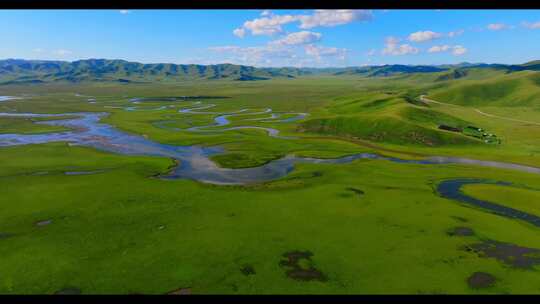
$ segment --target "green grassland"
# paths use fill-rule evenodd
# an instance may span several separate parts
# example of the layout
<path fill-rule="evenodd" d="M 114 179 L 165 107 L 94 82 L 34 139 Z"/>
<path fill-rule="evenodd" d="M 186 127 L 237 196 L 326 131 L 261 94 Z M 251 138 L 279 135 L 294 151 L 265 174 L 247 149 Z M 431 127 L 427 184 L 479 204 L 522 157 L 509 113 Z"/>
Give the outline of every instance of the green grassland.
<path fill-rule="evenodd" d="M 540 265 L 525 270 L 463 249 L 467 245 L 490 239 L 540 249 L 538 227 L 438 196 L 435 189 L 439 181 L 455 178 L 480 178 L 512 182 L 532 189 L 487 185 L 464 186 L 464 193 L 540 216 L 537 200 L 540 176 L 523 172 L 462 165 L 424 165 L 402 164 L 381 160 L 358 160 L 348 164 L 298 164 L 291 174 L 275 181 L 247 186 L 221 186 L 204 184 L 189 180 L 162 180 L 154 177 L 168 170 L 173 161 L 167 158 L 127 156 L 59 143 L 0 148 L 0 179 L 2 186 L 0 225 L 0 294 L 49 294 L 71 286 L 85 294 L 118 293 L 162 294 L 181 288 L 190 288 L 194 294 L 356 294 L 360 293 L 455 294 L 536 294 L 540 292 Z M 442 77 L 446 72 L 385 77 L 337 76 L 310 76 L 260 81 L 188 81 L 154 84 L 83 83 L 1 86 L 0 95 L 32 94 L 30 98 L 0 102 L 1 111 L 43 113 L 110 112 L 102 121 L 130 133 L 143 135 L 157 142 L 178 145 L 222 146 L 226 152 L 212 157 L 218 165 L 232 169 L 257 166 L 289 154 L 311 157 L 332 158 L 366 151 L 403 158 L 416 158 L 426 155 L 460 156 L 540 166 L 540 125 L 491 117 L 475 111 L 540 123 L 538 72 L 489 73 L 470 71 L 461 78 Z M 211 124 L 217 114 L 181 114 L 178 109 L 196 106 L 193 101 L 151 101 L 132 104 L 130 98 L 187 95 L 225 96 L 230 98 L 200 100 L 217 106 L 203 111 L 230 112 L 246 108 L 254 112 L 269 108 L 276 112 L 305 112 L 311 114 L 300 121 L 288 123 L 245 121 L 243 117 L 230 117 L 231 126 L 251 125 L 278 129 L 283 136 L 295 136 L 290 139 L 270 137 L 264 131 L 249 129 L 208 133 L 199 133 L 160 127 L 159 122 L 169 121 L 166 126 L 182 129 Z M 280 263 L 285 253 L 297 250 L 312 252 L 311 262 L 301 261 L 325 275 L 325 280 L 304 281 L 292 279 Z M 33 133 L 57 131 L 56 127 L 37 125 L 25 118 L 0 118 L 0 133 Z M 463 134 L 438 129 L 441 124 L 457 127 L 476 126 L 498 135 L 502 144 L 493 145 Z M 476 290 L 467 285 L 467 277 L 478 271 L 491 273 L 496 279 L 494 286 Z M 448 230 L 465 226 L 475 231 L 472 236 L 450 235 Z M 421 93 L 444 104 L 418 102 Z M 138 106 L 149 111 L 125 111 L 125 106 Z M 86 175 L 65 175 L 71 171 L 96 171 Z M 95 97 L 94 104 L 74 93 Z M 36 222 L 51 220 L 48 225 L 36 226 Z M 161 110 L 148 110 L 167 105 L 175 105 Z M 267 117 L 261 113 L 248 118 Z M 253 272 L 242 272 L 248 265 Z"/>

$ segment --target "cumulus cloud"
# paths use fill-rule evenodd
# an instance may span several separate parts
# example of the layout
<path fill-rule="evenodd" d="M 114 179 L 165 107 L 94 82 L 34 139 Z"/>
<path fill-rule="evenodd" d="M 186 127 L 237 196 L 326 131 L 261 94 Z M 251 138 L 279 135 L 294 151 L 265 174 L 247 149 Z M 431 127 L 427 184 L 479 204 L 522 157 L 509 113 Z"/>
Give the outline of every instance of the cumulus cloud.
<path fill-rule="evenodd" d="M 274 58 L 294 58 L 294 53 L 291 49 L 279 46 L 271 45 L 270 44 L 265 46 L 246 47 L 232 46 L 221 46 L 208 48 L 212 51 L 231 56 L 230 61 L 240 64 L 255 65 L 267 64 Z"/>
<path fill-rule="evenodd" d="M 321 67 L 326 66 L 343 66 L 346 62 L 349 49 L 333 47 L 322 46 L 311 43 L 305 44 L 283 44 L 269 43 L 263 46 L 243 47 L 232 45 L 212 47 L 208 49 L 215 54 L 211 56 L 213 61 L 220 62 L 226 62 L 245 65 L 258 66 L 317 66 Z"/>
<path fill-rule="evenodd" d="M 42 53 L 45 51 L 41 48 L 36 48 L 32 50 L 33 52 L 38 53 Z"/>
<path fill-rule="evenodd" d="M 465 54 L 467 51 L 467 49 L 460 45 L 455 45 L 452 50 L 452 54 L 458 56 Z"/>
<path fill-rule="evenodd" d="M 125 15 L 130 13 L 132 11 L 126 10 L 120 10 L 119 13 Z"/>
<path fill-rule="evenodd" d="M 462 29 L 456 31 L 452 31 L 447 34 L 448 36 L 448 37 L 452 38 L 462 35 L 464 32 L 464 30 Z"/>
<path fill-rule="evenodd" d="M 283 32 L 282 26 L 294 22 L 300 22 L 299 28 L 304 29 L 310 29 L 316 27 L 330 27 L 345 24 L 356 21 L 366 21 L 372 19 L 372 12 L 369 10 L 315 10 L 312 15 L 276 15 L 269 11 L 263 11 L 260 18 L 247 21 L 238 29 L 234 30 L 240 33 L 240 29 L 244 29 L 244 33 L 249 32 L 253 35 L 275 35 Z"/>
<path fill-rule="evenodd" d="M 369 10 L 315 10 L 314 15 L 303 15 L 297 16 L 301 23 L 300 28 L 304 29 L 308 29 L 320 26 L 329 27 L 350 23 L 354 21 L 367 21 L 372 19 L 372 12 Z"/>
<path fill-rule="evenodd" d="M 445 52 L 451 49 L 449 45 L 444 45 L 436 46 L 438 45 L 434 46 L 433 46 L 430 48 L 428 50 L 429 53 L 434 53 Z"/>
<path fill-rule="evenodd" d="M 435 45 L 428 49 L 428 53 L 434 53 L 449 52 L 451 51 L 453 55 L 458 56 L 465 54 L 468 50 L 466 48 L 460 45 L 456 45 L 452 46 L 448 45 Z"/>
<path fill-rule="evenodd" d="M 415 54 L 419 53 L 419 49 L 416 48 L 408 44 L 399 44 L 400 40 L 398 38 L 392 37 L 387 37 L 385 41 L 385 46 L 381 53 L 384 55 L 398 55 Z"/>
<path fill-rule="evenodd" d="M 442 37 L 442 34 L 431 31 L 419 31 L 409 35 L 408 38 L 409 41 L 418 42 L 423 42 L 428 41 Z"/>
<path fill-rule="evenodd" d="M 236 28 L 238 29 L 233 30 L 233 34 L 238 37 L 243 38 L 245 35 L 245 29 L 241 28 Z"/>
<path fill-rule="evenodd" d="M 366 56 L 374 56 L 376 54 L 376 50 L 374 49 L 370 49 L 366 54 Z"/>
<path fill-rule="evenodd" d="M 503 23 L 493 23 L 488 25 L 487 24 L 487 29 L 494 31 L 502 30 L 510 28 L 507 25 Z"/>
<path fill-rule="evenodd" d="M 301 32 L 297 32 L 289 34 L 283 38 L 278 40 L 272 41 L 271 44 L 286 45 L 295 45 L 308 44 L 316 42 L 320 40 L 322 36 L 322 34 L 314 32 L 306 31 L 299 31 Z"/>
<path fill-rule="evenodd" d="M 347 50 L 347 49 L 332 47 L 317 46 L 312 44 L 309 44 L 305 46 L 305 53 L 318 59 L 322 57 L 333 56 L 335 56 L 341 60 L 344 60 L 346 56 Z"/>
<path fill-rule="evenodd" d="M 527 28 L 532 29 L 540 29 L 540 21 L 532 23 L 527 22 L 523 22 L 522 25 Z"/>
<path fill-rule="evenodd" d="M 297 17 L 292 15 L 273 15 L 269 17 L 257 18 L 256 19 L 244 22 L 243 26 L 238 29 L 242 29 L 250 31 L 252 35 L 272 35 L 283 32 L 282 25 L 288 24 L 297 20 Z"/>

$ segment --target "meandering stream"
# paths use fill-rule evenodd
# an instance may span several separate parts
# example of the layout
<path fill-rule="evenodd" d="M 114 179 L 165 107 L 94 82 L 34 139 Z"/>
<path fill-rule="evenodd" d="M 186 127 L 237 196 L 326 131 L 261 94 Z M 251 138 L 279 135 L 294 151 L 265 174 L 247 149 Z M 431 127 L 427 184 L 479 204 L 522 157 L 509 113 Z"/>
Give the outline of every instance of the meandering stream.
<path fill-rule="evenodd" d="M 516 170 L 540 175 L 540 168 L 509 163 L 453 157 L 434 156 L 419 160 L 409 160 L 383 156 L 372 153 L 360 153 L 332 159 L 323 159 L 300 157 L 289 155 L 258 167 L 239 169 L 220 168 L 209 158 L 213 155 L 225 152 L 221 147 L 184 146 L 177 146 L 158 143 L 139 135 L 129 134 L 99 121 L 109 113 L 75 113 L 53 114 L 13 113 L 0 113 L 0 117 L 56 117 L 59 119 L 35 122 L 37 124 L 61 126 L 71 129 L 69 131 L 40 134 L 0 134 L 0 147 L 57 142 L 67 142 L 73 145 L 78 145 L 90 147 L 105 151 L 128 155 L 145 155 L 167 157 L 179 160 L 180 164 L 169 174 L 160 178 L 165 179 L 176 179 L 180 178 L 196 180 L 200 182 L 218 184 L 245 184 L 269 181 L 283 177 L 292 171 L 296 163 L 339 164 L 346 164 L 358 159 L 375 159 L 386 160 L 398 163 L 405 163 L 427 165 L 450 164 L 463 164 Z M 479 207 L 503 216 L 520 219 L 540 227 L 540 217 L 535 215 L 491 202 L 483 201 L 467 195 L 460 190 L 462 186 L 469 184 L 484 184 L 493 182 L 475 179 L 453 179 L 439 183 L 437 190 L 442 197 L 459 201 Z M 220 114 L 220 121 L 215 123 L 223 125 L 228 114 Z M 500 185 L 511 185 L 505 182 L 496 182 Z"/>
<path fill-rule="evenodd" d="M 536 215 L 488 201 L 478 199 L 468 195 L 461 191 L 463 186 L 474 184 L 489 184 L 501 186 L 514 186 L 512 183 L 499 181 L 493 181 L 481 179 L 452 179 L 440 182 L 437 187 L 437 192 L 443 197 L 454 200 L 487 210 L 501 216 L 522 220 L 534 225 L 540 227 L 540 217 Z"/>
<path fill-rule="evenodd" d="M 58 117 L 58 120 L 53 120 L 34 122 L 38 124 L 61 126 L 71 129 L 70 131 L 38 134 L 0 134 L 0 146 L 10 146 L 64 141 L 76 145 L 92 147 L 100 150 L 129 155 L 146 155 L 168 157 L 179 160 L 180 164 L 167 178 L 187 178 L 203 182 L 221 184 L 242 184 L 268 181 L 282 177 L 292 171 L 295 163 L 321 163 L 336 164 L 349 163 L 357 159 L 365 158 L 370 159 L 381 159 L 399 163 L 423 164 L 427 165 L 446 164 L 464 164 L 518 170 L 526 172 L 540 174 L 540 168 L 501 162 L 476 160 L 463 158 L 435 156 L 419 160 L 409 160 L 383 156 L 372 153 L 361 153 L 333 159 L 324 159 L 297 157 L 290 155 L 258 167 L 239 169 L 220 168 L 209 158 L 211 156 L 225 151 L 219 147 L 185 146 L 177 146 L 158 143 L 141 136 L 127 133 L 99 121 L 109 113 L 75 113 L 53 114 L 11 113 L 0 113 L 0 116 L 15 117 Z M 75 116 L 77 118 L 61 119 L 67 115 Z"/>

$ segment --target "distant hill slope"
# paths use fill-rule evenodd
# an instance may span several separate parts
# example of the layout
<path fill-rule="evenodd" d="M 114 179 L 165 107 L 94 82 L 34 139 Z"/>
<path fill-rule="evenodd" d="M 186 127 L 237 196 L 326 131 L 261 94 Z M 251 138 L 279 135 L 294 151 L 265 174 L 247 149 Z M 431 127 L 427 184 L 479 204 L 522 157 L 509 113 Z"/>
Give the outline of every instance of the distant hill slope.
<path fill-rule="evenodd" d="M 19 83 L 37 83 L 61 81 L 73 82 L 96 81 L 139 82 L 172 81 L 207 79 L 228 79 L 241 81 L 250 80 L 264 80 L 277 77 L 292 78 L 301 75 L 309 74 L 310 72 L 292 68 L 258 68 L 247 66 L 228 64 L 206 65 L 199 65 L 191 64 L 187 65 L 167 64 L 145 64 L 120 60 L 93 59 L 70 62 L 56 61 L 42 61 L 9 59 L 0 61 L 0 83 L 8 84 Z"/>
<path fill-rule="evenodd" d="M 500 74 L 486 79 L 478 80 L 456 80 L 449 85 L 429 92 L 429 96 L 436 100 L 444 102 L 462 105 L 486 106 L 490 105 L 505 106 L 527 106 L 540 107 L 540 72 L 530 71 L 519 71 L 510 73 Z"/>
<path fill-rule="evenodd" d="M 297 68 L 293 67 L 271 68 L 260 68 L 249 66 L 229 64 L 204 65 L 188 64 L 170 64 L 166 63 L 146 64 L 121 60 L 96 59 L 80 60 L 71 62 L 63 61 L 53 61 L 8 59 L 0 61 L 0 84 L 23 84 L 55 82 L 70 82 L 74 83 L 90 81 L 129 83 L 152 82 L 173 82 L 191 80 L 216 80 L 223 79 L 239 81 L 255 81 L 276 78 L 288 79 L 308 75 L 379 77 L 383 77 L 415 75 L 430 75 L 441 76 L 436 80 L 447 81 L 462 78 L 472 78 L 468 75 L 492 74 L 492 71 L 499 73 L 511 73 L 529 70 L 540 71 L 540 61 L 534 61 L 519 65 L 487 64 L 462 63 L 454 65 L 441 65 L 437 66 L 423 65 L 392 65 L 357 67 L 331 68 Z M 469 73 L 469 71 L 480 71 L 484 72 Z"/>
<path fill-rule="evenodd" d="M 382 66 L 373 66 L 354 68 L 346 68 L 341 71 L 335 72 L 334 75 L 361 75 L 369 77 L 382 77 L 395 75 L 400 74 L 423 73 L 431 73 L 444 71 L 449 69 L 447 68 L 442 68 L 434 66 L 426 66 L 418 65 L 420 66 L 400 65 L 384 65 Z"/>

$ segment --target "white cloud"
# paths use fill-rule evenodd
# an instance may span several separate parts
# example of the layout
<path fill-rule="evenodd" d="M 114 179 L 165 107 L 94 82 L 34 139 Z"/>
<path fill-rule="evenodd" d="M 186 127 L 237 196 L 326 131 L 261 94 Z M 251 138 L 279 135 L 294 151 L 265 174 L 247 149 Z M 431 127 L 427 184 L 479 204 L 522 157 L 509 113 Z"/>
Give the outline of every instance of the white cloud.
<path fill-rule="evenodd" d="M 451 51 L 453 55 L 458 56 L 465 54 L 468 50 L 466 48 L 460 45 L 456 45 L 452 46 L 448 45 L 435 45 L 428 49 L 427 53 L 436 53 L 447 52 Z"/>
<path fill-rule="evenodd" d="M 308 29 L 320 26 L 329 27 L 350 23 L 354 21 L 367 21 L 372 19 L 372 12 L 369 10 L 315 10 L 314 15 L 301 15 L 297 17 L 301 21 L 300 28 L 304 29 Z"/>
<path fill-rule="evenodd" d="M 523 22 L 522 25 L 527 28 L 532 29 L 540 29 L 540 21 L 532 23 L 527 22 Z"/>
<path fill-rule="evenodd" d="M 234 30 L 233 29 L 233 34 L 238 37 L 243 38 L 245 35 L 245 29 L 243 28 L 238 28 Z"/>
<path fill-rule="evenodd" d="M 419 31 L 409 35 L 408 38 L 409 41 L 418 42 L 423 42 L 428 41 L 439 38 L 443 35 L 442 34 L 431 31 Z"/>
<path fill-rule="evenodd" d="M 131 11 L 129 10 L 119 10 L 119 13 L 125 15 L 131 13 Z"/>
<path fill-rule="evenodd" d="M 435 45 L 437 46 L 432 46 L 432 47 L 428 49 L 428 53 L 432 53 L 445 52 L 449 50 L 450 48 L 450 46 L 448 45 L 441 45 L 439 46 Z"/>
<path fill-rule="evenodd" d="M 256 65 L 267 64 L 274 58 L 293 58 L 294 53 L 292 49 L 273 45 L 267 45 L 265 46 L 248 47 L 230 46 L 221 46 L 208 48 L 212 51 L 222 54 L 232 56 L 229 61 L 239 64 Z"/>
<path fill-rule="evenodd" d="M 33 52 L 38 53 L 42 53 L 45 51 L 41 48 L 36 48 L 32 50 Z"/>
<path fill-rule="evenodd" d="M 325 27 L 330 27 L 350 23 L 356 21 L 366 21 L 372 19 L 372 12 L 369 10 L 315 10 L 312 15 L 276 15 L 269 11 L 264 11 L 261 14 L 262 17 L 251 20 L 245 22 L 241 27 L 235 30 L 239 32 L 239 29 L 243 29 L 250 32 L 253 35 L 275 35 L 283 32 L 282 26 L 294 22 L 300 22 L 299 28 L 304 29 L 309 29 L 320 26 Z"/>
<path fill-rule="evenodd" d="M 458 56 L 465 54 L 467 51 L 467 49 L 460 45 L 456 45 L 453 47 L 452 54 Z"/>
<path fill-rule="evenodd" d="M 250 31 L 252 35 L 272 35 L 283 32 L 282 25 L 290 23 L 296 21 L 297 17 L 290 15 L 273 15 L 269 17 L 258 18 L 250 21 L 246 21 L 243 25 L 242 28 Z"/>
<path fill-rule="evenodd" d="M 502 30 L 510 28 L 507 25 L 503 23 L 493 23 L 488 25 L 487 24 L 487 29 L 494 31 Z"/>
<path fill-rule="evenodd" d="M 334 47 L 330 47 L 318 46 L 311 44 L 309 44 L 305 46 L 305 52 L 306 54 L 314 57 L 320 60 L 321 57 L 334 56 L 335 56 L 341 60 L 342 60 L 346 59 L 347 49 L 343 49 Z"/>
<path fill-rule="evenodd" d="M 419 53 L 419 49 L 416 48 L 408 44 L 399 44 L 400 40 L 398 38 L 392 37 L 387 37 L 385 41 L 385 46 L 381 53 L 384 55 L 398 55 L 415 54 Z"/>
<path fill-rule="evenodd" d="M 67 50 L 63 49 L 57 49 L 59 50 L 54 50 L 52 53 L 55 55 L 59 56 L 63 56 L 72 54 L 72 51 Z"/>
<path fill-rule="evenodd" d="M 286 45 L 295 45 L 308 44 L 316 42 L 320 40 L 322 36 L 322 34 L 314 32 L 306 31 L 299 31 L 301 32 L 297 32 L 289 34 L 283 38 L 278 40 L 272 41 L 271 44 Z"/>
<path fill-rule="evenodd" d="M 448 37 L 452 38 L 462 35 L 464 32 L 464 30 L 462 29 L 456 31 L 452 31 L 448 33 Z"/>
<path fill-rule="evenodd" d="M 232 45 L 213 47 L 209 48 L 214 54 L 210 56 L 214 62 L 226 62 L 245 65 L 256 66 L 316 66 L 320 67 L 329 66 L 345 66 L 349 50 L 343 48 L 329 47 L 312 44 L 283 44 L 269 43 L 263 46 L 243 47 Z"/>

